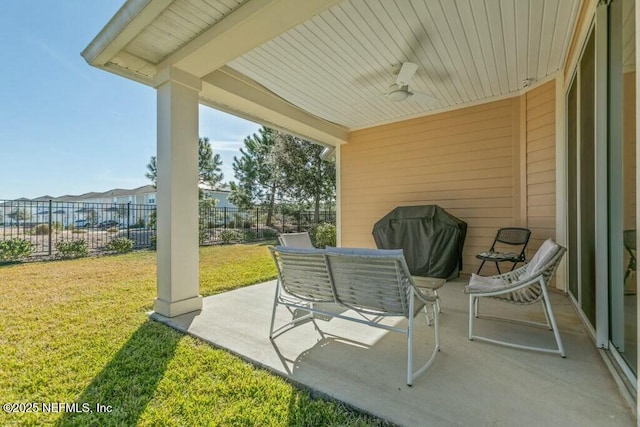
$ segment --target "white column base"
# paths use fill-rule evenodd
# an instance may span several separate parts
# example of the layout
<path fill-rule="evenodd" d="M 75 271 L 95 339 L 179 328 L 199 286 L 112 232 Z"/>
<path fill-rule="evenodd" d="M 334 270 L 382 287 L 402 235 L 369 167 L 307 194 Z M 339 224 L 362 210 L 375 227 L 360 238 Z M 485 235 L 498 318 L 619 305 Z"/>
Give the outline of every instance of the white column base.
<path fill-rule="evenodd" d="M 202 309 L 202 296 L 198 296 L 178 301 L 168 301 L 158 298 L 155 299 L 153 308 L 156 313 L 166 317 L 174 317 Z"/>

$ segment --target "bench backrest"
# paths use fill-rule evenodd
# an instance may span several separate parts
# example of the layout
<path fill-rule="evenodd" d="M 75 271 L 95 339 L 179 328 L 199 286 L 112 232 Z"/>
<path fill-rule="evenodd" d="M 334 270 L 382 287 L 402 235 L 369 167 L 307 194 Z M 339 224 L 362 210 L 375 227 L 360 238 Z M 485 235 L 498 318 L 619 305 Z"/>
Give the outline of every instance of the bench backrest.
<path fill-rule="evenodd" d="M 298 248 L 304 248 L 313 249 L 314 247 L 311 241 L 310 236 L 308 232 L 302 232 L 300 233 L 291 233 L 281 234 L 278 238 L 281 246 L 291 247 Z"/>
<path fill-rule="evenodd" d="M 323 249 L 309 249 L 279 247 L 269 248 L 276 263 L 280 282 L 287 293 L 304 300 L 318 302 L 334 302 L 361 312 L 379 315 L 400 316 L 409 317 L 409 299 L 413 283 L 401 250 L 371 250 L 332 248 Z M 419 299 L 414 304 L 414 313 L 424 306 Z"/>
<path fill-rule="evenodd" d="M 286 292 L 302 300 L 314 302 L 334 302 L 334 295 L 327 270 L 324 250 L 318 249 L 291 248 L 282 246 L 268 247 L 275 262 L 280 283 Z"/>

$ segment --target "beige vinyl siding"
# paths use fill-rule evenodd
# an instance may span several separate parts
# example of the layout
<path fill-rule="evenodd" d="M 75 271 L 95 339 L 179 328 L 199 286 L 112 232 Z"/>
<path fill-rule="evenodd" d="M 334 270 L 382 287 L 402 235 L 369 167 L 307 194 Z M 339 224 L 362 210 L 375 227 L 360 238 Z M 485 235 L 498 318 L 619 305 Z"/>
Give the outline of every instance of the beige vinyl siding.
<path fill-rule="evenodd" d="M 528 257 L 532 256 L 546 238 L 555 238 L 555 217 L 556 213 L 555 198 L 555 82 L 550 82 L 528 92 L 526 96 L 526 151 L 527 225 L 532 233 L 530 243 L 528 247 Z"/>
<path fill-rule="evenodd" d="M 464 253 L 464 272 L 474 272 L 478 265 L 475 254 L 489 249 L 498 227 L 514 225 L 514 115 L 520 104 L 518 97 L 514 98 L 353 132 L 349 138 L 349 143 L 341 147 L 342 245 L 348 247 L 375 247 L 371 232 L 375 222 L 397 206 L 410 205 L 437 204 L 469 224 Z"/>

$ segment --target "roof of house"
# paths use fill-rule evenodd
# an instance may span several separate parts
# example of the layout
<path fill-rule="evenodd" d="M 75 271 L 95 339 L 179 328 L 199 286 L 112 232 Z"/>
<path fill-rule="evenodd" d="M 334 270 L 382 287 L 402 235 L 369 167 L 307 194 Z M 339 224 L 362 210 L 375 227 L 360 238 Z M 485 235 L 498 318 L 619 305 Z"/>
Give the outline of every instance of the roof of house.
<path fill-rule="evenodd" d="M 17 199 L 13 201 L 49 201 L 47 200 L 58 201 L 72 202 L 96 199 L 111 198 L 147 194 L 156 192 L 155 186 L 151 185 L 147 185 L 131 189 L 119 189 L 121 188 L 112 189 L 102 192 L 90 192 L 78 195 L 65 195 L 57 197 L 53 197 L 48 195 L 41 196 L 33 199 L 23 198 Z M 204 190 L 214 193 L 230 193 L 230 185 L 224 184 L 217 188 L 213 188 L 204 184 L 200 184 L 199 187 Z M 5 206 L 3 202 L 0 206 Z"/>

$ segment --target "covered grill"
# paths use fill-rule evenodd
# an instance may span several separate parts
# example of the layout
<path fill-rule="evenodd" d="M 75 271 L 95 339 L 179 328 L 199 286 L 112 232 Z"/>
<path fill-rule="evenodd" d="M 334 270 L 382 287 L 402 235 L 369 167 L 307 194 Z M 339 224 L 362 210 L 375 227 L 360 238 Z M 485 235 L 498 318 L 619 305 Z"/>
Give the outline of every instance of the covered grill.
<path fill-rule="evenodd" d="M 462 254 L 464 242 L 466 236 L 467 224 L 436 205 L 426 205 L 422 206 L 405 206 L 396 208 L 386 215 L 375 224 L 373 230 L 373 236 L 378 249 L 402 249 L 411 274 L 418 276 L 432 277 L 450 279 L 458 277 L 462 266 Z"/>

